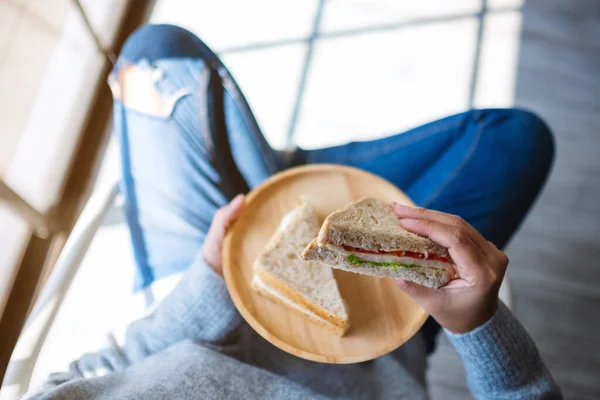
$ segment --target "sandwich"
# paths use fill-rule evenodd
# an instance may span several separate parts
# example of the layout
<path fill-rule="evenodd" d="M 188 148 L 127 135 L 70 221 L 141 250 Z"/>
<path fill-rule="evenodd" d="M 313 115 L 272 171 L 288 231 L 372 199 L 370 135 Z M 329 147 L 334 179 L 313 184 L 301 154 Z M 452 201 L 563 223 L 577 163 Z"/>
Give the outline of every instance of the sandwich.
<path fill-rule="evenodd" d="M 342 337 L 349 326 L 348 314 L 345 303 L 341 295 L 331 267 L 319 260 L 304 261 L 299 257 L 302 251 L 318 233 L 321 225 L 319 217 L 311 203 L 303 202 L 285 216 L 276 232 L 267 245 L 263 253 L 258 257 L 253 266 L 253 276 L 252 287 L 258 293 L 296 312 L 308 320 L 332 331 Z"/>
<path fill-rule="evenodd" d="M 456 273 L 454 264 L 447 249 L 427 238 L 419 236 L 400 227 L 399 219 L 389 204 L 375 198 L 365 198 L 339 209 L 327 217 L 322 226 L 317 237 L 304 250 L 301 255 L 303 260 L 322 261 L 335 268 L 361 274 L 407 280 L 431 288 L 439 288 L 455 277 Z"/>

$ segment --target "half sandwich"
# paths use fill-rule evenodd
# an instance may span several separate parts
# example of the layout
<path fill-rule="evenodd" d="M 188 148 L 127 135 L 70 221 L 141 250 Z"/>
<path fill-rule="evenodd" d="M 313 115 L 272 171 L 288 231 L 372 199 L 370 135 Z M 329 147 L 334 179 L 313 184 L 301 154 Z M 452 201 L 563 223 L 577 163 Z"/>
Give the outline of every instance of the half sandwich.
<path fill-rule="evenodd" d="M 253 266 L 254 277 L 252 283 L 252 288 L 260 294 L 293 310 L 309 320 L 330 330 L 341 336 L 345 333 L 349 326 L 348 314 L 345 303 L 341 295 L 331 267 L 318 260 L 305 261 L 300 258 L 300 253 L 319 232 L 320 222 L 318 215 L 311 204 L 307 202 L 303 202 L 284 217 L 278 229 L 267 245 L 264 252 L 255 262 Z"/>
<path fill-rule="evenodd" d="M 362 274 L 408 280 L 430 288 L 438 288 L 444 285 L 456 275 L 455 267 L 447 249 L 427 238 L 421 237 L 402 228 L 398 218 L 389 204 L 375 198 L 365 198 L 339 209 L 327 217 L 320 230 L 317 238 L 312 241 L 302 253 L 303 260 L 321 260 L 335 268 Z"/>

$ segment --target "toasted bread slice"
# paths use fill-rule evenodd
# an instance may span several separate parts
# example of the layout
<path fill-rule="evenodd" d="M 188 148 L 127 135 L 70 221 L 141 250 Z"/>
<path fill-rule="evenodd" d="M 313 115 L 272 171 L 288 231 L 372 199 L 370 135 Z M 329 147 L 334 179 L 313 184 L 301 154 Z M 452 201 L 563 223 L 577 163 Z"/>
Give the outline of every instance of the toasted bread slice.
<path fill-rule="evenodd" d="M 349 326 L 348 313 L 338 287 L 331 267 L 320 261 L 305 261 L 300 258 L 300 253 L 318 233 L 320 225 L 319 217 L 310 203 L 304 202 L 285 216 L 277 231 L 267 245 L 264 252 L 255 262 L 253 266 L 254 275 L 253 288 L 260 294 L 276 301 L 299 313 L 308 319 L 335 332 L 339 335 L 343 335 Z"/>

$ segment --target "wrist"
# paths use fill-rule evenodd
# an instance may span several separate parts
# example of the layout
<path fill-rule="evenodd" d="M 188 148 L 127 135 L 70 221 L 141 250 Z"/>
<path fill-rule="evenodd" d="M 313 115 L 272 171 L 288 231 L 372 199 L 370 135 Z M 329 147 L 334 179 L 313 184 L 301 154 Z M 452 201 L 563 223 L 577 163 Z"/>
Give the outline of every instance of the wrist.
<path fill-rule="evenodd" d="M 462 314 L 465 318 L 458 318 L 445 324 L 441 324 L 448 332 L 455 334 L 464 334 L 472 331 L 480 327 L 489 321 L 495 314 L 498 308 L 498 298 L 496 297 L 477 308 L 475 313 Z"/>
<path fill-rule="evenodd" d="M 210 269 L 221 278 L 223 278 L 223 274 L 220 260 L 216 260 L 215 257 L 208 254 L 207 255 L 203 248 L 202 253 L 202 258 L 203 260 Z"/>

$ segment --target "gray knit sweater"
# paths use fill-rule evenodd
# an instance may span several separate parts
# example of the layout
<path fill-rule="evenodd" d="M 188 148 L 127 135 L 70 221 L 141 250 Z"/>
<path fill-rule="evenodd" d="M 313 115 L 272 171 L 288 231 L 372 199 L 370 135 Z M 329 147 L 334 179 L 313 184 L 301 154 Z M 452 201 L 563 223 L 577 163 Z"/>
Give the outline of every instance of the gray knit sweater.
<path fill-rule="evenodd" d="M 199 258 L 174 290 L 151 315 L 131 324 L 123 346 L 85 355 L 71 364 L 70 371 L 52 375 L 44 391 L 32 397 L 36 399 L 245 399 L 322 399 L 326 398 L 361 399 L 427 399 L 425 380 L 426 357 L 422 338 L 418 335 L 394 352 L 369 362 L 349 365 L 332 365 L 315 363 L 297 358 L 279 350 L 254 333 L 243 321 L 233 305 L 223 281 Z M 445 332 L 463 360 L 472 394 L 477 398 L 494 399 L 514 399 L 561 398 L 560 391 L 541 359 L 534 343 L 510 311 L 501 303 L 498 311 L 489 322 L 469 333 L 458 335 Z"/>

